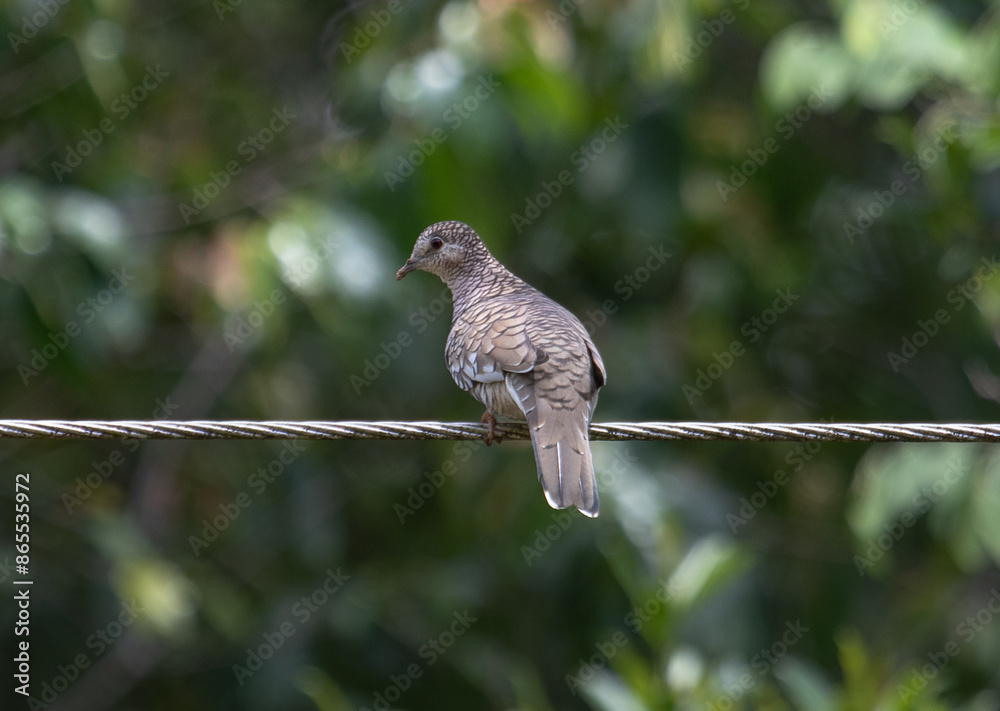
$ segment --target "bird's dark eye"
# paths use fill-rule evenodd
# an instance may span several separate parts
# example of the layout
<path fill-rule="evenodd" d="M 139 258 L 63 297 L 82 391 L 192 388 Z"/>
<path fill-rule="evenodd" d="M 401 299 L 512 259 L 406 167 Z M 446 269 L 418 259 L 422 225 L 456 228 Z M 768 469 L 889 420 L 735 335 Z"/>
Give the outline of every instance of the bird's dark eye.
<path fill-rule="evenodd" d="M 442 239 L 438 237 L 433 237 L 430 242 L 430 247 L 434 250 L 440 250 L 444 244 Z"/>

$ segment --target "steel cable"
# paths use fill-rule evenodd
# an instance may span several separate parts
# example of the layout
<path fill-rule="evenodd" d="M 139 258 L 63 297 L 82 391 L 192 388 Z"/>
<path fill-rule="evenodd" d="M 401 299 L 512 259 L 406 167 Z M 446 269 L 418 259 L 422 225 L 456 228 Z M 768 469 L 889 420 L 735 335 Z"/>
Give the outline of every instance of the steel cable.
<path fill-rule="evenodd" d="M 126 420 L 116 421 L 18 420 L 0 420 L 0 438 L 29 439 L 240 439 L 469 440 L 482 438 L 488 429 L 478 423 L 418 421 L 408 422 L 382 421 L 206 421 Z M 865 442 L 893 441 L 916 442 L 1000 442 L 1000 424 L 869 423 L 865 424 L 836 423 L 611 422 L 591 424 L 590 439 L 597 441 L 649 440 L 768 441 L 842 441 Z M 500 439 L 527 439 L 525 424 L 497 424 L 496 433 Z"/>

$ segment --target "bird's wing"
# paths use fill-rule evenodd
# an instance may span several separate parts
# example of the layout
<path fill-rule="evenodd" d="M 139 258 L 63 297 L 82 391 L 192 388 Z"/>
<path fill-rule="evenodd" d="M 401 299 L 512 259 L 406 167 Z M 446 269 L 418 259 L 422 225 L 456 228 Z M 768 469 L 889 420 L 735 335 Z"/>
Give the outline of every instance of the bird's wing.
<path fill-rule="evenodd" d="M 499 303 L 493 303 L 471 310 L 456 320 L 449 335 L 446 351 L 447 364 L 454 379 L 463 389 L 469 390 L 474 382 L 485 383 L 504 381 L 504 373 L 524 373 L 548 359 L 545 351 L 533 344 L 527 333 L 526 326 L 528 310 L 526 305 L 512 306 Z"/>
<path fill-rule="evenodd" d="M 606 370 L 600 355 L 592 342 L 588 338 L 587 343 L 587 347 L 591 361 L 592 368 L 595 385 L 598 389 L 602 387 L 606 384 L 607 380 Z M 596 399 L 594 404 L 596 405 Z"/>
<path fill-rule="evenodd" d="M 588 430 L 598 391 L 606 379 L 603 363 L 582 325 L 566 310 L 542 296 L 527 304 L 500 300 L 478 305 L 457 317 L 450 334 L 446 352 L 449 368 L 456 382 L 467 391 L 476 383 L 504 382 L 507 390 L 526 418 L 536 459 L 539 477 L 549 504 L 555 508 L 577 507 L 587 516 L 598 516 L 599 501 L 588 438 Z"/>

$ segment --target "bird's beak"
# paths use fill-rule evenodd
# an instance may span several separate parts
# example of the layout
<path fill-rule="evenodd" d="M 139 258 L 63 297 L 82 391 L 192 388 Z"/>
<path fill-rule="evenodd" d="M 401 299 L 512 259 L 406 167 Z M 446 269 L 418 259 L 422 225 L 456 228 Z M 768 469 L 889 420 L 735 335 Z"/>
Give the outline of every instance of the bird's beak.
<path fill-rule="evenodd" d="M 396 276 L 397 280 L 400 280 L 409 273 L 417 269 L 418 260 L 416 258 L 412 258 L 407 260 L 403 267 L 398 270 Z"/>

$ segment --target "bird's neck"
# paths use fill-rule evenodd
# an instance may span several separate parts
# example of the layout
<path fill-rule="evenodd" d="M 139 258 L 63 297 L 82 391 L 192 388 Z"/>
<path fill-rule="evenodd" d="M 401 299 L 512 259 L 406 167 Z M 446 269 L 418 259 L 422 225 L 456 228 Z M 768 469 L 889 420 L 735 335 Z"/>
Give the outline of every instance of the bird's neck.
<path fill-rule="evenodd" d="M 455 315 L 461 314 L 474 302 L 506 294 L 524 287 L 525 283 L 491 256 L 488 260 L 481 261 L 455 272 L 441 276 L 452 293 L 454 310 Z"/>

